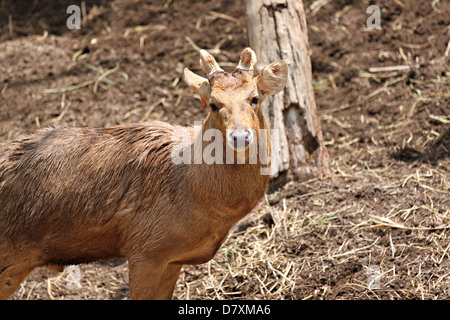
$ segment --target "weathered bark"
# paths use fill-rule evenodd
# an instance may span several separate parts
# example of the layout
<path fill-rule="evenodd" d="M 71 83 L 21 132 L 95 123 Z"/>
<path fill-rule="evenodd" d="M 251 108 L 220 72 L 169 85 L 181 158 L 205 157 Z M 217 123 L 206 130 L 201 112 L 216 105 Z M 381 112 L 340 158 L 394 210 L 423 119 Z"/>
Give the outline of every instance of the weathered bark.
<path fill-rule="evenodd" d="M 248 31 L 250 46 L 257 54 L 258 60 L 255 71 L 260 72 L 262 67 L 276 60 L 283 59 L 288 62 L 289 70 L 289 75 L 285 91 L 264 101 L 262 108 L 271 127 L 279 129 L 280 137 L 279 142 L 273 141 L 272 152 L 277 169 L 273 176 L 274 180 L 287 173 L 302 181 L 321 175 L 329 175 L 329 155 L 324 143 L 312 85 L 311 63 L 309 53 L 307 29 L 305 15 L 301 0 L 246 0 L 246 8 Z"/>

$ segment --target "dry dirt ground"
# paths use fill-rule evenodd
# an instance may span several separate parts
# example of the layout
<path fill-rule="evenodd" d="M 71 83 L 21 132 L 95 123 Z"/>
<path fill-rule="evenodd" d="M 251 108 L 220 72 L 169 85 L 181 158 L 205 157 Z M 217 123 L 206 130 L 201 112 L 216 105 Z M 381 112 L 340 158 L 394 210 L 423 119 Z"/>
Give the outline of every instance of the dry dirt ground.
<path fill-rule="evenodd" d="M 214 259 L 204 265 L 183 267 L 175 292 L 174 299 L 450 299 L 450 2 L 443 0 L 398 0 L 386 1 L 348 0 L 305 0 L 315 92 L 325 140 L 332 160 L 331 176 L 299 183 L 290 183 L 266 197 L 264 206 L 249 215 L 243 228 L 231 234 Z M 226 71 L 233 68 L 241 52 L 248 44 L 244 3 L 240 1 L 122 0 L 107 1 L 95 0 L 79 1 L 24 0 L 0 2 L 0 137 L 2 141 L 52 125 L 99 127 L 153 119 L 189 124 L 206 116 L 199 101 L 180 79 L 184 66 L 199 72 L 197 47 L 211 51 Z M 10 299 L 129 299 L 127 263 L 124 259 L 80 265 L 80 289 L 70 289 L 68 271 L 60 274 L 41 268 L 32 272 Z M 78 1 L 84 13 L 81 30 L 68 30 L 66 8 Z M 381 29 L 366 29 L 367 8 L 372 3 L 381 8 Z M 282 216 L 275 222 L 271 216 Z"/>

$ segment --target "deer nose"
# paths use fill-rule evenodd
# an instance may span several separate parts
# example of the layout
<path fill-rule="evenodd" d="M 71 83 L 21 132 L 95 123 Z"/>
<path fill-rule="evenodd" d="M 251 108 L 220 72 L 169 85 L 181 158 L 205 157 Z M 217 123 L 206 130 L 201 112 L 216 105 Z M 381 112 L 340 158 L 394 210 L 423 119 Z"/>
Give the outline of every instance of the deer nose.
<path fill-rule="evenodd" d="M 229 145 L 230 145 L 234 148 L 246 147 L 250 145 L 253 141 L 253 134 L 251 130 L 247 129 L 235 129 L 237 130 L 233 130 L 228 134 L 227 138 Z"/>

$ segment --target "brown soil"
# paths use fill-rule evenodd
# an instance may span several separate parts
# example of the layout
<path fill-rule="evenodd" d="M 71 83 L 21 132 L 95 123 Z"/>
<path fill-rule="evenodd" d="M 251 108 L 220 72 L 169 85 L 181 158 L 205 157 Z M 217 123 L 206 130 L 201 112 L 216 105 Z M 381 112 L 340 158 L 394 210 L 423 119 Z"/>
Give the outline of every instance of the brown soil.
<path fill-rule="evenodd" d="M 204 265 L 184 267 L 175 291 L 175 299 L 450 299 L 450 124 L 450 5 L 449 1 L 401 0 L 377 2 L 381 9 L 381 30 L 366 30 L 368 0 L 346 0 L 324 1 L 305 0 L 315 92 L 325 138 L 332 161 L 332 175 L 300 183 L 290 183 L 268 196 L 263 207 L 251 213 L 229 238 L 212 261 Z M 212 51 L 225 70 L 233 69 L 241 51 L 248 45 L 244 5 L 239 1 L 225 0 L 201 1 L 161 0 L 153 1 L 85 1 L 87 16 L 80 30 L 68 30 L 66 9 L 70 1 L 3 1 L 0 10 L 0 133 L 1 141 L 36 131 L 40 127 L 58 125 L 98 127 L 154 119 L 187 124 L 206 116 L 199 101 L 180 79 L 184 66 L 199 72 L 196 46 Z M 40 267 L 33 271 L 10 299 L 129 299 L 127 264 L 125 259 L 81 265 L 81 289 L 68 289 L 67 272 L 59 274 Z M 371 67 L 409 65 L 411 69 L 374 72 Z M 371 270 L 380 272 L 371 285 Z"/>

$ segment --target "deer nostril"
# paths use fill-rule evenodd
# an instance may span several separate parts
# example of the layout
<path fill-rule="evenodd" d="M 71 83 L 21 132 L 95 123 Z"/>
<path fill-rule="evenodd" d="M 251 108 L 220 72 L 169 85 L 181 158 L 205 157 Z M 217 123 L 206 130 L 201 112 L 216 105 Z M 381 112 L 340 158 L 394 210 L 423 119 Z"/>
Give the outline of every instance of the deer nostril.
<path fill-rule="evenodd" d="M 250 145 L 253 141 L 253 136 L 252 131 L 248 129 L 243 129 L 245 130 L 234 130 L 229 134 L 228 139 L 229 143 L 235 148 L 240 147 L 246 147 Z"/>
<path fill-rule="evenodd" d="M 252 132 L 250 130 L 246 129 L 245 132 L 245 143 L 247 147 L 250 143 L 251 145 L 252 139 Z"/>

